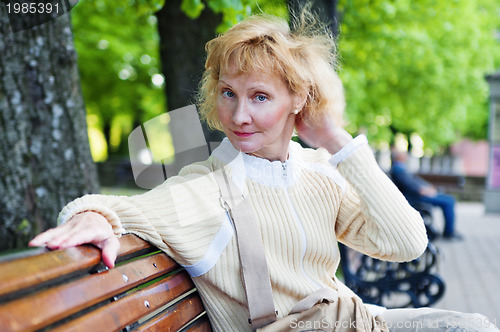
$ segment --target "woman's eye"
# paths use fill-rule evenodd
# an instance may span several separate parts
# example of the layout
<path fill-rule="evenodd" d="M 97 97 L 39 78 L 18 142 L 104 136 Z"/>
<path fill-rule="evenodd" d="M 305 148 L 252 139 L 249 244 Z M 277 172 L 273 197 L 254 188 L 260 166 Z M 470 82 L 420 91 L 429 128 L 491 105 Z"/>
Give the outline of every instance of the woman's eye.
<path fill-rule="evenodd" d="M 223 91 L 222 94 L 223 96 L 227 97 L 232 98 L 234 97 L 234 93 L 232 91 L 226 90 L 227 91 Z"/>
<path fill-rule="evenodd" d="M 268 98 L 264 95 L 258 95 L 254 98 L 259 102 L 263 102 L 267 100 Z"/>

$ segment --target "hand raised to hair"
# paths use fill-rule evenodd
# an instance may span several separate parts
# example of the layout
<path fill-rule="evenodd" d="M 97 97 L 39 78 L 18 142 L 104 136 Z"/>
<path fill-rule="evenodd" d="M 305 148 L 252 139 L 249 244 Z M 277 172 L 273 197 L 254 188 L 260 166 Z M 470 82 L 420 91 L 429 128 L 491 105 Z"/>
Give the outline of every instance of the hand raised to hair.
<path fill-rule="evenodd" d="M 120 245 L 118 239 L 115 235 L 111 226 L 105 217 L 98 213 L 92 212 L 84 212 L 74 216 L 68 221 L 62 225 L 48 230 L 40 234 L 31 240 L 29 246 L 45 246 L 51 249 L 63 249 L 76 246 L 87 243 L 95 245 L 102 250 L 102 259 L 105 265 L 112 268 L 115 262 Z"/>
<path fill-rule="evenodd" d="M 307 123 L 301 117 L 297 117 L 296 124 L 296 129 L 300 138 L 307 144 L 313 148 L 317 148 L 321 147 L 327 149 L 331 154 L 335 154 L 353 139 L 351 135 L 341 127 L 336 124 L 332 116 L 328 114 L 323 114 L 322 116 L 315 124 Z"/>

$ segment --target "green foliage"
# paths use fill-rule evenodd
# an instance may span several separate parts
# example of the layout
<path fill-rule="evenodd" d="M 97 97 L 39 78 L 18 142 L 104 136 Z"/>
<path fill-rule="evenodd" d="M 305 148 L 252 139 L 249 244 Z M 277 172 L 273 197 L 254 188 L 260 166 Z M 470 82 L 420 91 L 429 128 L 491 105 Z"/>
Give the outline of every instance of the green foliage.
<path fill-rule="evenodd" d="M 391 126 L 394 130 L 407 134 L 415 132 L 421 136 L 428 147 L 433 148 L 451 143 L 463 134 L 478 138 L 484 138 L 486 134 L 488 88 L 483 75 L 493 72 L 500 59 L 499 45 L 494 37 L 495 29 L 499 28 L 499 4 L 493 0 L 459 0 L 447 1 L 425 0 L 414 1 L 404 0 L 341 0 L 339 4 L 341 15 L 341 32 L 339 44 L 343 67 L 341 75 L 345 85 L 347 101 L 346 115 L 350 121 L 349 129 L 353 132 L 363 130 L 374 140 L 389 142 L 392 137 Z"/>
<path fill-rule="evenodd" d="M 163 5 L 160 0 L 135 0 L 121 1 L 99 0 L 82 0 L 72 11 L 72 17 L 75 45 L 78 55 L 82 89 L 88 114 L 90 138 L 94 159 L 101 160 L 106 158 L 107 150 L 112 153 L 126 153 L 126 137 L 134 126 L 165 111 L 165 99 L 161 83 L 159 56 L 159 38 L 157 33 L 156 20 L 152 13 Z M 157 81 L 157 85 L 153 84 L 154 77 Z"/>
<path fill-rule="evenodd" d="M 192 19 L 196 19 L 201 13 L 205 7 L 201 0 L 183 0 L 181 6 L 182 11 L 189 17 Z"/>
<path fill-rule="evenodd" d="M 207 7 L 215 13 L 221 13 L 223 17 L 223 21 L 217 30 L 220 32 L 225 31 L 242 19 L 252 14 L 262 12 L 277 16 L 284 17 L 287 15 L 287 8 L 284 0 L 202 0 L 183 0 L 182 3 L 181 8 L 186 15 L 195 20 Z"/>

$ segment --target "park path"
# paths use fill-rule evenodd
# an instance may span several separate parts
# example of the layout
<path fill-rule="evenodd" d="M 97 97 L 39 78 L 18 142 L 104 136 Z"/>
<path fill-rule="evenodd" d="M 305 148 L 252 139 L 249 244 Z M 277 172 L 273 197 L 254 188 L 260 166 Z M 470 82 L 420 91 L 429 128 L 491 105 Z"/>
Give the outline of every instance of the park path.
<path fill-rule="evenodd" d="M 478 312 L 488 317 L 492 322 L 496 321 L 496 325 L 500 327 L 500 214 L 485 214 L 483 204 L 464 202 L 457 204 L 456 209 L 457 217 L 455 229 L 465 237 L 462 241 L 451 242 L 439 240 L 435 242 L 439 249 L 441 256 L 439 267 L 439 271 L 446 283 L 446 291 L 444 297 L 433 307 L 464 312 Z M 439 225 L 442 225 L 442 216 L 440 211 L 435 211 L 435 218 Z"/>

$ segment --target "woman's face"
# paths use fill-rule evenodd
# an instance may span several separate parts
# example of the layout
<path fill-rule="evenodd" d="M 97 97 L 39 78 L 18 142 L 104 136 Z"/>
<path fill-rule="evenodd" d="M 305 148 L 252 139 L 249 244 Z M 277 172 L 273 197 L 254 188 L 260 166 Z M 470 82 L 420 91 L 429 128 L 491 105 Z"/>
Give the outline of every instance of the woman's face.
<path fill-rule="evenodd" d="M 273 161 L 278 160 L 283 161 L 287 160 L 289 142 L 293 132 L 295 117 L 293 110 L 299 106 L 299 98 L 293 96 L 279 75 L 273 72 L 267 73 L 261 71 L 246 73 L 242 73 L 236 70 L 234 64 L 230 64 L 227 70 L 221 73 L 218 84 L 217 112 L 225 133 L 234 147 L 240 151 Z"/>

